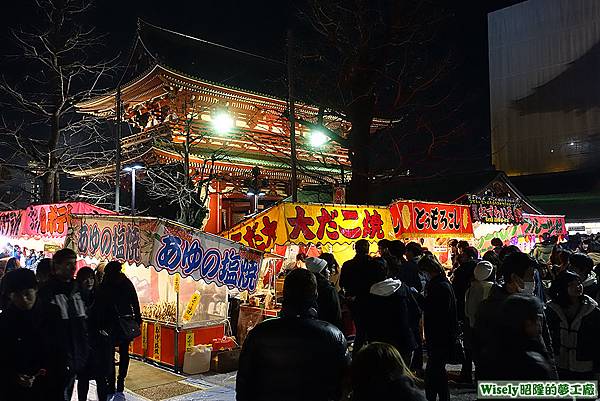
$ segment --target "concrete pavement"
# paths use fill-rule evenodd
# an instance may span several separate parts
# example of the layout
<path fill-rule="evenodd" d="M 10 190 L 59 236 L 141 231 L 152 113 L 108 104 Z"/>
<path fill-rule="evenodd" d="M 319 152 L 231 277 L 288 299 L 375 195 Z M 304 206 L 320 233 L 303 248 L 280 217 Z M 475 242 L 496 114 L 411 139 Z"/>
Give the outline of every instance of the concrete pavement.
<path fill-rule="evenodd" d="M 126 390 L 124 394 L 114 397 L 108 401 L 235 401 L 235 372 L 220 374 L 209 373 L 190 376 L 178 375 L 161 368 L 135 360 L 131 360 L 131 364 L 126 384 Z M 476 401 L 476 394 L 474 389 L 463 389 L 451 387 L 451 399 L 459 401 Z M 88 401 L 97 401 L 95 384 L 91 382 L 88 397 Z M 460 370 L 460 366 L 448 366 L 450 373 L 456 373 Z M 76 390 L 72 401 L 78 401 Z"/>

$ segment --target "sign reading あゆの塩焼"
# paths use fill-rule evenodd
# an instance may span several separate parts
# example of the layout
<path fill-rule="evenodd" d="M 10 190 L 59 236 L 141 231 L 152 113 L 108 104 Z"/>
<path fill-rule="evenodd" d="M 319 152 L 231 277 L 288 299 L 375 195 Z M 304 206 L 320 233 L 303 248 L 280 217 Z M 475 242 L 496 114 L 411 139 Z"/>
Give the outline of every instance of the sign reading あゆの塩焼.
<path fill-rule="evenodd" d="M 390 206 L 390 212 L 396 238 L 446 237 L 473 237 L 473 230 L 469 208 L 463 205 L 407 201 L 397 201 Z"/>
<path fill-rule="evenodd" d="M 164 220 L 149 218 L 134 218 L 119 216 L 74 216 L 72 224 L 73 233 L 66 239 L 80 256 L 94 257 L 100 260 L 115 260 L 152 267 L 158 271 L 165 270 L 170 273 L 207 282 L 252 293 L 256 291 L 262 258 L 262 253 L 222 237 L 212 235 Z"/>

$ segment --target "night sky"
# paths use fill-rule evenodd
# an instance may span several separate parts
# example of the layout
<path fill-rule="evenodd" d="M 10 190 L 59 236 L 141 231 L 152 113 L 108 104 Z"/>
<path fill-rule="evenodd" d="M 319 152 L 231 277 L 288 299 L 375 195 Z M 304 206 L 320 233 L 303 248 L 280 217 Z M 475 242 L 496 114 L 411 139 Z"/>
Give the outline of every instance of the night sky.
<path fill-rule="evenodd" d="M 97 27 L 98 32 L 107 33 L 105 53 L 109 56 L 120 54 L 124 64 L 133 41 L 137 18 L 141 18 L 151 23 L 208 40 L 278 59 L 283 59 L 285 48 L 285 34 L 289 19 L 289 3 L 281 0 L 261 0 L 257 2 L 226 0 L 181 1 L 133 0 L 98 0 L 89 15 L 89 23 Z M 487 13 L 519 1 L 478 1 L 471 0 L 457 2 L 452 11 L 449 34 L 446 39 L 459 61 L 454 77 L 465 93 L 465 120 L 468 132 L 460 141 L 472 148 L 477 157 L 475 165 L 484 167 L 489 161 L 489 103 L 487 49 Z M 9 29 L 32 24 L 33 1 L 22 0 L 3 5 L 0 51 L 4 55 L 14 53 L 9 38 Z M 18 72 L 2 63 L 0 69 L 2 74 L 15 76 Z"/>

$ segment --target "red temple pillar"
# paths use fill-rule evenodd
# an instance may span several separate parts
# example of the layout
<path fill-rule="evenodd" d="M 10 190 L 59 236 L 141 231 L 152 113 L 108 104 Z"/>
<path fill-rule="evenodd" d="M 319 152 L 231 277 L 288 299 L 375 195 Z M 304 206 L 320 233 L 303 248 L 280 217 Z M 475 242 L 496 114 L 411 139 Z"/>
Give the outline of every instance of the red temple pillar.
<path fill-rule="evenodd" d="M 222 185 L 221 181 L 217 180 L 211 185 L 213 191 L 209 195 L 209 217 L 204 230 L 206 232 L 217 234 L 221 232 L 223 228 L 221 215 L 222 211 L 222 197 L 221 193 Z"/>

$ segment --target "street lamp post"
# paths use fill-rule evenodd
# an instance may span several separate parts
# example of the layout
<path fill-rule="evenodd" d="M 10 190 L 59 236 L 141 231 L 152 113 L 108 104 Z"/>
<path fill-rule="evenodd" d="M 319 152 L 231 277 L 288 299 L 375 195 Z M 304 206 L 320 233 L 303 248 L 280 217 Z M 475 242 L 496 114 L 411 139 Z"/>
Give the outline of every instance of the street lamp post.
<path fill-rule="evenodd" d="M 132 173 L 131 174 L 131 215 L 135 217 L 136 210 L 135 212 L 136 188 L 136 176 L 137 170 L 143 169 L 143 165 L 136 164 L 131 166 L 130 166 L 123 169 L 123 171 Z"/>

